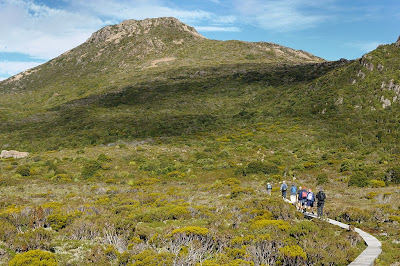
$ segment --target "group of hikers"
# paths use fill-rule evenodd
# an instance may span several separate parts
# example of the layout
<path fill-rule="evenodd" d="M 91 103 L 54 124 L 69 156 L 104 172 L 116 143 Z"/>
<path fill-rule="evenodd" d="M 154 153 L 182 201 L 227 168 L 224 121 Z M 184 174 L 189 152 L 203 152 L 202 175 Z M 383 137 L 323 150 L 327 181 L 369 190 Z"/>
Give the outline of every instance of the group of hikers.
<path fill-rule="evenodd" d="M 281 186 L 280 189 L 283 199 L 286 199 L 288 189 L 290 193 L 290 200 L 294 206 L 295 205 L 297 209 L 303 212 L 308 212 L 314 214 L 314 204 L 317 199 L 317 216 L 321 219 L 323 215 L 323 211 L 326 195 L 321 187 L 316 195 L 313 193 L 311 188 L 301 187 L 302 186 L 296 187 L 293 183 L 290 189 L 284 180 Z M 271 183 L 267 183 L 266 187 L 268 195 L 271 195 L 272 187 Z"/>

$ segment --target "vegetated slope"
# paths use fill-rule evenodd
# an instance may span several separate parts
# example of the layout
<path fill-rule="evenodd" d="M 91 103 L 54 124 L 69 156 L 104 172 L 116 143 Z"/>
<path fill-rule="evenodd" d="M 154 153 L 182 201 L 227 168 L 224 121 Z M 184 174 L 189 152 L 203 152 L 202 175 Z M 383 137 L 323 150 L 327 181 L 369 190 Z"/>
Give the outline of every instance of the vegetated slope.
<path fill-rule="evenodd" d="M 400 38 L 396 43 L 388 45 L 381 45 L 375 50 L 365 55 L 360 59 L 333 71 L 311 82 L 303 93 L 308 96 L 304 99 L 310 103 L 309 111 L 322 119 L 330 122 L 331 128 L 325 136 L 343 140 L 345 146 L 353 148 L 364 144 L 379 147 L 384 147 L 388 152 L 399 153 L 398 145 L 400 137 L 400 119 L 399 115 L 400 107 Z M 296 103 L 299 109 L 305 107 L 302 101 Z"/>
<path fill-rule="evenodd" d="M 323 60 L 308 53 L 269 43 L 252 43 L 237 41 L 220 41 L 208 40 L 200 35 L 192 28 L 173 18 L 161 18 L 139 21 L 125 21 L 118 25 L 106 27 L 95 33 L 85 43 L 45 64 L 15 76 L 0 83 L 2 135 L 1 142 L 7 146 L 32 149 L 43 147 L 44 140 L 48 148 L 101 143 L 123 138 L 177 135 L 201 131 L 213 125 L 218 128 L 223 124 L 230 124 L 229 118 L 241 112 L 245 104 L 260 91 L 285 84 L 290 84 L 310 80 L 334 68 L 336 64 L 315 65 Z"/>

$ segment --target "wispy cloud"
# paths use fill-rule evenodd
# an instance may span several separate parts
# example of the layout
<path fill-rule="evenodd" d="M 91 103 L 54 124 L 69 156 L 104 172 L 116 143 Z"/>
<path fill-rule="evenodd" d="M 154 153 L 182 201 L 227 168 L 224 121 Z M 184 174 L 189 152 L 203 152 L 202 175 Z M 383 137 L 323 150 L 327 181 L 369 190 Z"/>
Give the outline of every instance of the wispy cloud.
<path fill-rule="evenodd" d="M 208 26 L 198 26 L 200 27 L 195 27 L 197 31 L 202 32 L 240 32 L 241 30 L 240 28 L 236 27 L 226 27 Z"/>
<path fill-rule="evenodd" d="M 285 31 L 300 30 L 317 26 L 319 23 L 326 21 L 329 17 L 320 11 L 321 3 L 315 3 L 318 1 L 302 0 L 247 0 L 245 1 L 235 0 L 235 6 L 239 13 L 246 17 L 248 21 L 262 28 L 277 31 Z M 332 2 L 331 0 L 324 0 L 325 3 Z"/>
<path fill-rule="evenodd" d="M 344 44 L 344 46 L 349 47 L 355 48 L 365 53 L 369 52 L 375 49 L 380 45 L 382 44 L 382 42 L 376 41 L 368 41 L 366 42 L 353 42 Z"/>

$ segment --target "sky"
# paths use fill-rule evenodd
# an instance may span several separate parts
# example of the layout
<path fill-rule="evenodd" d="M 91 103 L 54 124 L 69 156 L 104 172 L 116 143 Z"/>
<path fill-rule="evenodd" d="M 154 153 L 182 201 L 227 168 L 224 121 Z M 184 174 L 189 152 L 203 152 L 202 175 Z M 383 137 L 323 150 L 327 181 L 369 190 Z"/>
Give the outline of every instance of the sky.
<path fill-rule="evenodd" d="M 304 50 L 327 60 L 337 60 L 341 58 L 355 59 L 374 49 L 380 44 L 394 43 L 400 35 L 400 0 L 220 0 L 52 0 L 0 0 L 0 81 L 52 59 L 86 41 L 92 33 L 108 25 L 117 24 L 124 20 L 163 17 L 175 17 L 187 24 L 196 28 L 199 33 L 210 39 L 223 40 L 263 41 L 277 43 L 291 48 Z"/>

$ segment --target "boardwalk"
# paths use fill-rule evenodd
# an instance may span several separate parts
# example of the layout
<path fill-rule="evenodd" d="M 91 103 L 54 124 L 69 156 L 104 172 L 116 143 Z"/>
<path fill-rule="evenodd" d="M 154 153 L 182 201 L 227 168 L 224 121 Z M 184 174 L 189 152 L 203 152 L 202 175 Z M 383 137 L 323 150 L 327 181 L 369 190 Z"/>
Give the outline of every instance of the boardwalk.
<path fill-rule="evenodd" d="M 382 251 L 382 245 L 380 241 L 373 236 L 365 232 L 358 228 L 355 228 L 355 231 L 363 238 L 367 245 L 367 247 L 354 261 L 349 264 L 349 266 L 369 266 L 374 265 L 374 261 L 379 256 Z M 348 230 L 349 229 L 349 225 L 340 222 L 332 219 L 327 219 L 326 221 L 332 224 Z M 305 213 L 305 216 L 312 218 L 317 218 L 317 216 L 313 214 L 309 213 Z M 286 202 L 291 203 L 291 201 L 284 199 Z"/>

